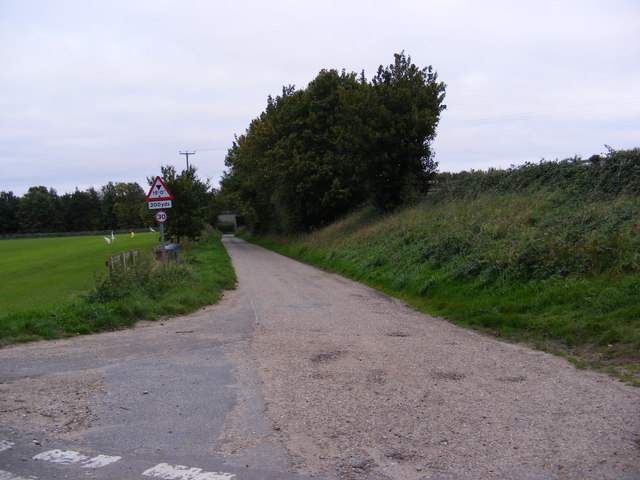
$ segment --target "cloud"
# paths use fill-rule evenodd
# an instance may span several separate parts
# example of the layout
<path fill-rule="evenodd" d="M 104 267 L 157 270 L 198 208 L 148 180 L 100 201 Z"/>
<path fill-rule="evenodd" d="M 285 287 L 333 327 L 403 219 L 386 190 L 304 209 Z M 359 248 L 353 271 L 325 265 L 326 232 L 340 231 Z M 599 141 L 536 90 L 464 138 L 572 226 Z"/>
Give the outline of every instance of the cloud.
<path fill-rule="evenodd" d="M 1 189 L 22 193 L 30 186 L 44 184 L 62 191 L 103 185 L 111 180 L 146 182 L 146 177 L 159 173 L 160 164 L 184 165 L 180 150 L 197 150 L 192 160 L 202 175 L 217 180 L 224 168 L 224 156 L 231 143 L 266 106 L 267 96 L 280 94 L 283 85 L 293 84 L 303 89 L 323 67 L 374 75 L 379 65 L 392 63 L 394 53 L 403 50 L 420 66 L 433 65 L 447 86 L 447 105 L 434 146 L 442 170 L 485 168 L 576 154 L 587 155 L 603 151 L 605 142 L 617 148 L 634 147 L 638 134 L 640 67 L 640 4 L 633 1 L 542 1 L 530 3 L 503 1 L 326 1 L 220 2 L 200 0 L 76 1 L 12 0 L 0 3 L 0 147 Z"/>

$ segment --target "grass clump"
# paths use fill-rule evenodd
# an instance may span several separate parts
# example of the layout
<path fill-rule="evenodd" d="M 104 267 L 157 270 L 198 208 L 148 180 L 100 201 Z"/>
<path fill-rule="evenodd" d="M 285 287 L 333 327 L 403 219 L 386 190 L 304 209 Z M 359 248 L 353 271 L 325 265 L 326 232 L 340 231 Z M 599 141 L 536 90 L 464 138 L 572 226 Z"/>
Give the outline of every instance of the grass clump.
<path fill-rule="evenodd" d="M 585 160 L 574 159 L 493 171 L 441 175 L 438 186 L 421 204 L 383 216 L 366 207 L 321 230 L 299 237 L 262 237 L 257 241 L 290 256 L 345 275 L 402 298 L 421 310 L 446 317 L 452 322 L 565 355 L 580 364 L 606 369 L 640 384 L 640 197 L 640 152 L 636 149 Z"/>
<path fill-rule="evenodd" d="M 0 316 L 0 343 L 59 338 L 121 328 L 132 325 L 139 320 L 152 320 L 162 316 L 188 313 L 202 306 L 215 303 L 220 297 L 223 290 L 233 288 L 235 284 L 235 276 L 229 259 L 221 243 L 219 234 L 211 234 L 201 239 L 198 243 L 185 248 L 181 252 L 181 262 L 171 264 L 164 270 L 151 254 L 142 255 L 136 265 L 124 272 L 116 270 L 110 277 L 97 278 L 93 287 L 77 297 L 48 305 L 17 310 Z"/>

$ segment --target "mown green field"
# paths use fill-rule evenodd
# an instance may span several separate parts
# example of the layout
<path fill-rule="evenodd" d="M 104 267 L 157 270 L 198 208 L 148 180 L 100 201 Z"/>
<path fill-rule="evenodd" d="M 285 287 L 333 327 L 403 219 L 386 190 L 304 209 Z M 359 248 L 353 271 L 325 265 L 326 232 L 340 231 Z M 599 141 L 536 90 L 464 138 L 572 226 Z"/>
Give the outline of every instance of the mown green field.
<path fill-rule="evenodd" d="M 39 307 L 71 298 L 88 289 L 95 284 L 95 278 L 108 274 L 105 264 L 108 254 L 114 255 L 132 250 L 150 251 L 153 246 L 159 244 L 158 233 L 137 233 L 133 238 L 128 234 L 115 235 L 115 240 L 109 245 L 102 236 L 87 236 L 0 240 L 0 309 L 0 314 L 4 314 L 24 308 Z"/>

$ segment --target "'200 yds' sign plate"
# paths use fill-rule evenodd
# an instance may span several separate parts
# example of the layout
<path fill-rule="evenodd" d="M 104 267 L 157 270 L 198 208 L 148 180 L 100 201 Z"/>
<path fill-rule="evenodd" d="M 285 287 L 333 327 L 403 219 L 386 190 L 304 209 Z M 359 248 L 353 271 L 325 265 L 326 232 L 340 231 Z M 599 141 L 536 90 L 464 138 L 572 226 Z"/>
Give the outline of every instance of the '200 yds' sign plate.
<path fill-rule="evenodd" d="M 154 209 L 172 208 L 172 200 L 159 200 L 157 201 L 149 201 L 148 204 L 148 208 L 153 210 Z"/>

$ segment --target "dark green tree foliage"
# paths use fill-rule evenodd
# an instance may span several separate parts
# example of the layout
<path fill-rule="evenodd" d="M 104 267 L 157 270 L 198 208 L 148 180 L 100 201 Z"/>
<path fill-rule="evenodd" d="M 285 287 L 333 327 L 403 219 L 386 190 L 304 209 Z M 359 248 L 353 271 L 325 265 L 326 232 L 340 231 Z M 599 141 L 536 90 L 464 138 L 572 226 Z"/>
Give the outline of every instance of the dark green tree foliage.
<path fill-rule="evenodd" d="M 0 194 L 0 234 L 14 234 L 19 232 L 20 226 L 18 217 L 18 213 L 20 202 L 20 198 L 16 197 L 12 192 L 1 191 Z"/>
<path fill-rule="evenodd" d="M 84 191 L 80 191 L 77 189 L 71 194 L 65 194 L 60 197 L 60 202 L 62 211 L 64 226 L 64 231 L 72 232 L 75 231 L 93 231 L 101 229 L 102 220 L 101 209 L 101 201 L 98 193 L 93 187 Z"/>
<path fill-rule="evenodd" d="M 387 210 L 398 205 L 409 195 L 426 191 L 428 181 L 437 168 L 437 164 L 433 159 L 430 144 L 435 137 L 440 113 L 444 107 L 441 103 L 444 99 L 444 84 L 436 82 L 437 76 L 430 67 L 421 69 L 411 63 L 411 58 L 400 54 L 395 54 L 395 63 L 385 68 L 381 66 L 373 80 L 373 99 L 370 118 L 371 132 L 368 154 L 368 175 L 373 203 L 380 209 Z"/>
<path fill-rule="evenodd" d="M 298 231 L 323 224 L 342 214 L 351 206 L 361 203 L 365 199 L 361 179 L 364 172 L 362 161 L 355 153 L 350 125 L 353 119 L 347 103 L 363 86 L 356 81 L 355 75 L 323 70 L 308 86 L 306 90 L 292 93 L 283 101 L 271 102 L 267 110 L 267 115 L 273 115 L 278 135 L 268 168 L 276 167 L 272 183 L 273 189 L 270 200 L 275 210 L 277 229 L 284 231 Z"/>
<path fill-rule="evenodd" d="M 93 187 L 83 191 L 78 190 L 59 196 L 54 189 L 43 186 L 32 186 L 22 198 L 17 197 L 11 192 L 0 192 L 0 235 L 67 232 L 89 232 L 101 230 L 116 230 L 145 227 L 150 224 L 147 212 L 145 193 L 138 183 L 110 182 L 98 192 Z"/>
<path fill-rule="evenodd" d="M 399 53 L 393 65 L 380 69 L 370 85 L 362 75 L 323 69 L 306 89 L 297 91 L 291 86 L 283 88 L 282 96 L 269 98 L 266 110 L 252 122 L 244 135 L 237 137 L 225 160 L 229 168 L 222 181 L 221 198 L 235 207 L 254 231 L 296 232 L 315 228 L 331 221 L 364 202 L 370 201 L 382 210 L 394 208 L 415 192 L 423 191 L 436 167 L 429 148 L 443 107 L 444 84 L 438 82 L 431 68 L 420 69 L 411 63 L 411 59 Z"/>
<path fill-rule="evenodd" d="M 275 169 L 269 169 L 269 159 L 274 156 L 274 148 L 276 135 L 269 117 L 264 112 L 259 118 L 252 121 L 245 135 L 238 137 L 229 151 L 226 158 L 227 165 L 233 165 L 233 170 L 224 176 L 222 183 L 222 197 L 226 206 L 230 208 L 239 210 L 246 218 L 248 223 L 256 230 L 263 231 L 272 224 L 273 210 L 271 203 L 271 196 L 277 184 L 275 177 Z"/>
<path fill-rule="evenodd" d="M 54 189 L 49 189 L 44 186 L 30 187 L 28 191 L 21 199 L 18 212 L 20 231 L 25 233 L 48 232 L 58 232 L 63 230 L 63 223 L 60 206 L 59 197 Z"/>
<path fill-rule="evenodd" d="M 117 193 L 116 186 L 112 181 L 102 187 L 101 192 L 101 208 L 102 228 L 109 230 L 118 228 L 118 221 L 115 212 L 115 208 Z"/>
<path fill-rule="evenodd" d="M 126 229 L 139 227 L 144 225 L 147 214 L 147 204 L 145 192 L 137 182 L 119 182 L 115 184 L 115 201 L 113 205 L 113 211 L 117 221 L 118 227 Z"/>
<path fill-rule="evenodd" d="M 167 211 L 169 219 L 166 225 L 166 234 L 170 237 L 174 237 L 178 243 L 183 236 L 192 239 L 197 239 L 201 234 L 207 222 L 209 207 L 211 203 L 211 197 L 214 193 L 210 191 L 209 183 L 201 180 L 196 176 L 197 169 L 192 166 L 178 174 L 173 166 L 162 166 L 161 171 L 161 177 L 173 197 L 172 208 Z M 154 179 L 149 179 L 151 184 Z"/>

